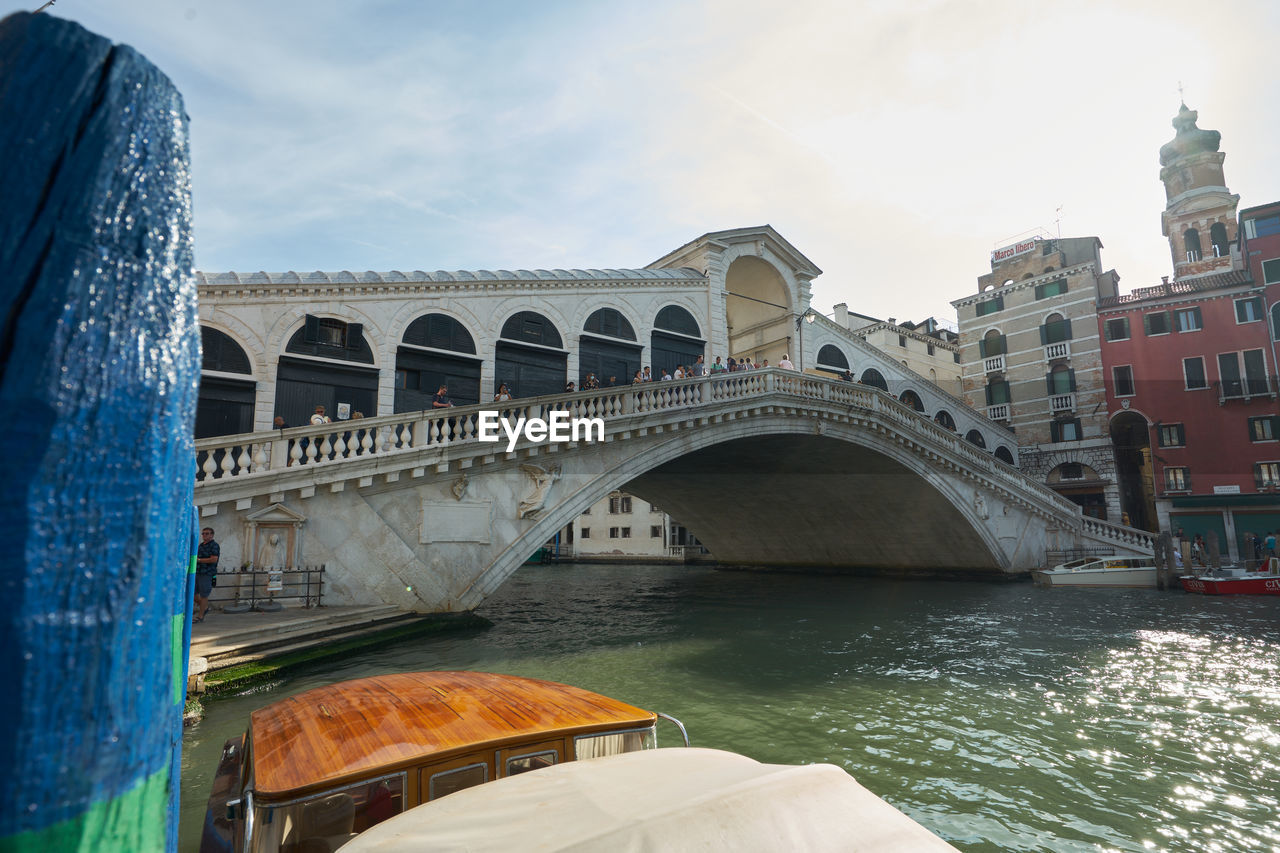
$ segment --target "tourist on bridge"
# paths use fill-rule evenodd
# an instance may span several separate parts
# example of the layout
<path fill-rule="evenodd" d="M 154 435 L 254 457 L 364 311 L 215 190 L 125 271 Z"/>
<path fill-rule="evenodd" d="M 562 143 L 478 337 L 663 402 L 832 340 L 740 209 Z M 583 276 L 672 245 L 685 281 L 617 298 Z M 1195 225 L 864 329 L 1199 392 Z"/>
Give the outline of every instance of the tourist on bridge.
<path fill-rule="evenodd" d="M 633 378 L 632 384 L 642 384 L 646 381 L 643 374 L 643 370 L 637 370 Z"/>
<path fill-rule="evenodd" d="M 448 396 L 448 389 L 446 384 L 441 384 L 432 399 L 432 408 L 445 408 L 454 407 Z"/>
<path fill-rule="evenodd" d="M 643 382 L 649 382 L 653 381 L 650 367 L 646 366 L 643 371 Z"/>
<path fill-rule="evenodd" d="M 784 353 L 784 354 L 778 365 L 779 368 L 787 370 L 796 370 L 794 363 L 789 358 L 788 354 Z"/>
<path fill-rule="evenodd" d="M 618 384 L 616 375 L 610 375 L 605 387 L 616 387 Z"/>
<path fill-rule="evenodd" d="M 593 372 L 589 373 L 583 385 L 583 390 L 598 390 L 601 384 Z"/>
<path fill-rule="evenodd" d="M 727 368 L 728 372 L 737 372 L 738 368 L 738 363 L 731 355 L 728 359 L 728 366 Z"/>
<path fill-rule="evenodd" d="M 702 377 L 708 374 L 703 355 L 699 355 L 695 363 L 692 367 L 693 375 L 695 377 Z"/>
<path fill-rule="evenodd" d="M 672 381 L 672 375 L 664 367 L 663 370 L 661 377 L 660 376 L 661 381 Z"/>
<path fill-rule="evenodd" d="M 331 420 L 326 414 L 325 406 L 316 404 L 314 412 L 310 420 L 312 425 L 321 425 L 332 422 Z"/>
<path fill-rule="evenodd" d="M 493 399 L 500 402 L 511 400 L 511 394 L 508 386 L 505 382 L 500 384 L 498 390 Z"/>
<path fill-rule="evenodd" d="M 278 415 L 274 417 L 273 424 L 272 428 L 277 429 L 283 429 L 287 428 L 287 424 L 282 416 Z"/>
<path fill-rule="evenodd" d="M 717 356 L 710 370 L 713 375 L 717 373 L 725 372 L 726 370 L 720 356 Z"/>
<path fill-rule="evenodd" d="M 673 375 L 674 380 L 681 380 L 685 377 L 685 373 L 683 365 L 677 365 Z"/>
<path fill-rule="evenodd" d="M 220 547 L 214 538 L 214 530 L 208 526 L 201 530 L 201 542 L 197 548 L 196 569 L 196 584 L 194 598 L 193 623 L 199 623 L 203 621 L 210 606 L 209 598 L 215 582 L 220 553 Z"/>
<path fill-rule="evenodd" d="M 570 381 L 566 383 L 565 389 L 564 389 L 566 393 L 572 393 L 577 390 L 574 381 Z"/>

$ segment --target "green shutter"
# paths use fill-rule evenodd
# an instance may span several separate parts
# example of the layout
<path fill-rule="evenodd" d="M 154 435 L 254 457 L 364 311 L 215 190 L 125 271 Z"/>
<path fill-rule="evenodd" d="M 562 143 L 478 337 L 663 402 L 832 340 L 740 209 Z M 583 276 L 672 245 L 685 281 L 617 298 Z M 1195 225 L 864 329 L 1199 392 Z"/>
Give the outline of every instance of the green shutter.
<path fill-rule="evenodd" d="M 1054 373 L 1050 372 L 1045 375 L 1047 394 L 1052 397 L 1055 393 L 1053 376 Z"/>
<path fill-rule="evenodd" d="M 308 314 L 305 316 L 304 337 L 304 342 L 314 344 L 319 342 L 319 317 Z"/>
<path fill-rule="evenodd" d="M 990 356 L 987 351 L 987 342 L 985 338 L 979 341 L 980 357 L 984 359 Z"/>
<path fill-rule="evenodd" d="M 1077 389 L 1074 369 L 1068 369 L 1069 385 L 1069 391 L 1074 393 Z"/>
<path fill-rule="evenodd" d="M 1047 326 L 1042 324 L 1039 328 L 1040 340 L 1042 347 L 1048 343 Z"/>

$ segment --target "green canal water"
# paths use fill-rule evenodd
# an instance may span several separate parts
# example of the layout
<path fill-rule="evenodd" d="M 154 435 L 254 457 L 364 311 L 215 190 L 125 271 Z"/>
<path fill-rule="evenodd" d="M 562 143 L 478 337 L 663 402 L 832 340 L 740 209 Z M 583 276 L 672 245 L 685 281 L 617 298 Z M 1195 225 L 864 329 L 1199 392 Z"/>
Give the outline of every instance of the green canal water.
<path fill-rule="evenodd" d="M 1280 597 L 1213 598 L 1170 592 L 1040 589 L 1028 584 L 888 581 L 849 577 L 727 572 L 685 567 L 572 565 L 522 568 L 480 611 L 492 628 L 411 639 L 321 665 L 251 694 L 212 701 L 205 720 L 187 731 L 183 764 L 182 851 L 193 851 L 222 741 L 243 729 L 250 710 L 290 694 L 333 681 L 386 672 L 447 668 L 496 671 L 568 682 L 682 719 L 695 745 L 733 750 L 770 763 L 830 762 L 962 850 L 1272 851 L 1280 844 Z M 659 743 L 674 746 L 675 730 L 663 724 Z"/>

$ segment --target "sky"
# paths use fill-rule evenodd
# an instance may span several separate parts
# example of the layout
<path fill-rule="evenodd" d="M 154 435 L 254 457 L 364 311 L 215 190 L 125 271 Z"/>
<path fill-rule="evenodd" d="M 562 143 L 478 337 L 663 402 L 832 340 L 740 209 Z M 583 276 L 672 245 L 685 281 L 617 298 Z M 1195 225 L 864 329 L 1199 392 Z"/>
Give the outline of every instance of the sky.
<path fill-rule="evenodd" d="M 1269 71 L 1280 26 L 1280 5 L 1267 0 L 1051 2 L 984 0 L 682 0 L 587 2 L 458 0 L 58 0 L 50 12 L 142 52 L 176 83 L 190 116 L 196 266 L 205 271 L 639 268 L 709 231 L 769 224 L 824 272 L 813 284 L 813 308 L 826 313 L 838 301 L 869 317 L 954 320 L 950 301 L 975 293 L 992 249 L 1034 230 L 1102 239 L 1104 266 L 1120 273 L 1122 291 L 1154 284 L 1171 272 L 1170 247 L 1160 231 L 1159 147 L 1172 138 L 1180 86 L 1201 127 L 1222 132 L 1227 184 L 1245 207 L 1279 200 L 1280 75 Z M 43 0 L 0 0 L 0 15 L 36 9 Z"/>

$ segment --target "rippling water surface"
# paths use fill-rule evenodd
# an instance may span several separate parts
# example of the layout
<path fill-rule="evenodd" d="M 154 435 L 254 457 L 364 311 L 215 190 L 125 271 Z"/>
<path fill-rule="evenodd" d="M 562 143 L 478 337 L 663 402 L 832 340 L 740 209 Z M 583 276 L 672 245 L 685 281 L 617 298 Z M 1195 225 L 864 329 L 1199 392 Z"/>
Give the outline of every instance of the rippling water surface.
<path fill-rule="evenodd" d="M 493 628 L 411 640 L 316 667 L 254 694 L 210 702 L 206 720 L 188 731 L 184 753 L 182 850 L 194 850 L 217 756 L 225 738 L 243 729 L 251 709 L 318 684 L 384 672 L 440 668 L 500 671 L 567 682 L 680 717 L 696 745 L 730 749 L 770 763 L 831 762 L 962 850 L 1280 850 L 1280 597 L 1205 597 L 1176 592 L 1041 589 L 1025 584 L 902 582 L 845 577 L 722 572 L 678 566 L 575 566 L 523 568 L 481 610 Z M 675 731 L 660 726 L 661 743 L 671 745 Z"/>

